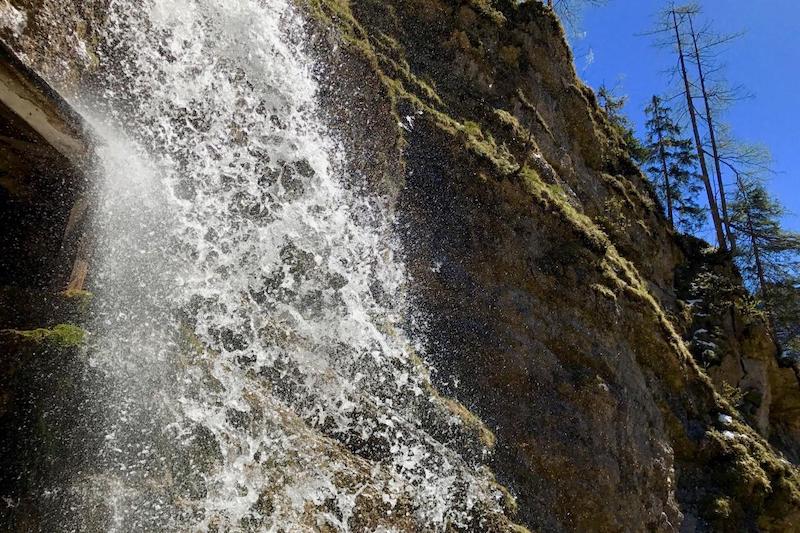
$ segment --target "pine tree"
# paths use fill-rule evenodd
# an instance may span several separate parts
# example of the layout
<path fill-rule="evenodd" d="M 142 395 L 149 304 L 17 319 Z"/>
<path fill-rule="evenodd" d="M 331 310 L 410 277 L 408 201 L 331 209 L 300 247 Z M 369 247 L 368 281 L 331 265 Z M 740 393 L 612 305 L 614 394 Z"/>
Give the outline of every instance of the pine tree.
<path fill-rule="evenodd" d="M 623 112 L 623 109 L 627 101 L 627 96 L 617 96 L 613 90 L 602 84 L 597 91 L 598 100 L 600 105 L 606 113 L 612 124 L 624 141 L 632 158 L 642 165 L 646 159 L 648 154 L 647 150 L 636 137 L 631 122 Z"/>
<path fill-rule="evenodd" d="M 702 186 L 694 169 L 696 162 L 691 140 L 682 138 L 680 127 L 673 121 L 670 110 L 658 96 L 653 96 L 652 101 L 645 111 L 648 118 L 646 125 L 647 136 L 645 149 L 647 156 L 644 162 L 646 171 L 652 180 L 659 198 L 663 204 L 668 218 L 673 227 L 688 233 L 696 231 L 702 224 L 705 217 L 705 210 L 695 200 L 702 190 Z"/>
<path fill-rule="evenodd" d="M 793 366 L 800 380 L 800 362 L 796 353 L 800 348 L 800 342 L 797 313 L 800 295 L 797 288 L 800 277 L 800 234 L 783 230 L 780 220 L 785 213 L 784 208 L 770 196 L 762 181 L 756 177 L 737 174 L 737 194 L 730 207 L 732 229 L 742 238 L 737 242 L 736 258 L 742 272 L 753 288 L 766 313 L 776 344 L 781 352 L 781 362 Z"/>
<path fill-rule="evenodd" d="M 742 238 L 737 249 L 737 259 L 743 274 L 754 288 L 757 295 L 764 301 L 769 301 L 769 287 L 796 278 L 800 269 L 800 234 L 783 230 L 780 220 L 785 213 L 784 209 L 768 192 L 762 181 L 758 177 L 739 174 L 737 178 L 738 189 L 731 207 L 731 223 L 733 228 Z"/>
<path fill-rule="evenodd" d="M 780 283 L 770 285 L 768 289 L 769 296 L 769 305 L 773 318 L 773 325 L 776 339 L 781 349 L 781 362 L 786 364 L 793 365 L 800 363 L 800 278 L 789 278 Z"/>
<path fill-rule="evenodd" d="M 719 161 L 735 176 L 736 194 L 729 208 L 731 228 L 738 236 L 734 257 L 747 283 L 761 307 L 765 311 L 780 354 L 781 363 L 793 367 L 800 381 L 800 234 L 786 231 L 781 226 L 781 219 L 785 214 L 785 210 L 776 199 L 770 196 L 760 176 L 770 173 L 772 159 L 768 149 L 761 145 L 738 142 L 732 135 L 729 128 L 721 123 L 719 142 Z"/>

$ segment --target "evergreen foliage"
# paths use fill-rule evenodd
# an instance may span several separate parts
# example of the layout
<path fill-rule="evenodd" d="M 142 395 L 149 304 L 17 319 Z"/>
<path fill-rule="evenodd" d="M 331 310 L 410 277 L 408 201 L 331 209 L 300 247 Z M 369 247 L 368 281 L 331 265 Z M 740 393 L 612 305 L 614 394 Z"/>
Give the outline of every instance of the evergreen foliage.
<path fill-rule="evenodd" d="M 627 96 L 617 96 L 614 91 L 604 84 L 599 87 L 597 95 L 600 104 L 606 113 L 613 126 L 618 132 L 625 142 L 632 157 L 638 163 L 643 164 L 648 155 L 648 151 L 635 135 L 633 126 L 631 122 L 623 112 L 623 109 L 627 100 Z"/>
<path fill-rule="evenodd" d="M 768 293 L 770 285 L 781 284 L 796 277 L 800 268 L 800 261 L 797 254 L 800 253 L 800 234 L 784 230 L 781 225 L 781 219 L 785 214 L 784 207 L 769 194 L 762 180 L 757 177 L 740 175 L 738 181 L 738 189 L 731 207 L 732 226 L 738 236 L 737 259 L 743 274 L 756 290 L 763 298 Z"/>
<path fill-rule="evenodd" d="M 757 177 L 738 174 L 738 192 L 731 206 L 731 224 L 738 237 L 736 259 L 743 274 L 753 289 L 767 313 L 775 339 L 783 351 L 782 358 L 791 361 L 796 361 L 800 356 L 800 234 L 785 230 L 781 225 L 781 218 L 786 214 L 783 206 L 769 194 L 762 180 Z"/>
<path fill-rule="evenodd" d="M 647 155 L 643 162 L 646 171 L 649 176 L 664 207 L 668 218 L 673 227 L 687 233 L 694 233 L 702 226 L 706 213 L 704 208 L 698 204 L 697 197 L 702 191 L 702 185 L 695 171 L 696 157 L 693 151 L 691 139 L 683 138 L 680 127 L 672 118 L 670 108 L 657 96 L 653 96 L 652 101 L 645 111 L 647 116 L 645 149 Z"/>
<path fill-rule="evenodd" d="M 781 358 L 790 363 L 800 362 L 800 277 L 791 277 L 779 283 L 770 285 L 768 289 L 770 307 L 772 311 L 776 339 L 782 349 Z"/>

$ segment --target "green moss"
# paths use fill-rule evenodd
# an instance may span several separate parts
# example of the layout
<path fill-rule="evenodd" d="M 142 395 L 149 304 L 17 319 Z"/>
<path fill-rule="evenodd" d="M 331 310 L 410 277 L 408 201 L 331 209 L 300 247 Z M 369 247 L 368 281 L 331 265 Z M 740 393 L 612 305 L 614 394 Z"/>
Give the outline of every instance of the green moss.
<path fill-rule="evenodd" d="M 770 523 L 769 530 L 777 530 L 776 522 L 800 504 L 800 478 L 796 467 L 778 455 L 748 426 L 735 417 L 724 431 L 713 429 L 706 433 L 707 443 L 702 447 L 707 461 L 712 467 L 710 475 L 716 490 L 702 510 L 704 517 L 712 523 L 722 527 L 730 520 L 738 521 L 737 516 L 751 516 L 758 519 L 759 523 Z"/>
<path fill-rule="evenodd" d="M 543 131 L 555 142 L 553 132 L 521 88 L 515 88 L 518 102 L 507 107 L 516 110 L 517 117 L 502 109 L 476 109 L 439 96 L 435 83 L 415 74 L 397 37 L 379 32 L 371 36 L 353 15 L 348 0 L 305 0 L 316 18 L 338 29 L 343 41 L 366 58 L 386 90 L 393 107 L 394 118 L 400 123 L 399 109 L 406 113 L 409 107 L 424 113 L 426 121 L 453 138 L 455 149 L 462 148 L 488 163 L 474 173 L 489 187 L 493 181 L 519 180 L 520 187 L 530 196 L 533 209 L 541 209 L 574 230 L 576 247 L 591 251 L 599 275 L 590 288 L 603 298 L 634 306 L 642 314 L 642 343 L 651 342 L 649 335 L 659 338 L 659 350 L 637 350 L 641 366 L 652 368 L 678 393 L 690 383 L 708 381 L 689 353 L 671 321 L 633 264 L 621 255 L 599 223 L 582 212 L 579 204 L 548 173 L 551 167 L 520 167 L 505 143 L 517 154 L 521 141 L 529 137 L 528 129 L 541 136 Z M 519 68 L 539 74 L 543 89 L 558 97 L 571 139 L 577 140 L 587 164 L 598 172 L 612 198 L 607 204 L 607 213 L 629 213 L 629 217 L 610 217 L 603 226 L 614 235 L 626 235 L 635 224 L 650 232 L 642 220 L 655 205 L 627 166 L 615 161 L 620 155 L 615 134 L 600 111 L 593 94 L 579 81 L 564 87 L 563 83 L 570 76 L 557 67 L 564 62 L 540 51 L 544 48 L 526 45 L 521 51 L 513 40 L 498 40 L 490 50 L 479 31 L 488 28 L 487 17 L 495 24 L 506 24 L 505 17 L 487 0 L 468 0 L 459 4 L 462 14 L 455 14 L 456 7 L 431 0 L 420 0 L 407 9 L 418 10 L 425 20 L 458 16 L 473 23 L 440 38 L 455 59 L 490 77 L 494 75 L 486 65 Z M 744 442 L 731 441 L 726 434 L 714 430 L 708 434 L 718 453 L 719 467 L 714 473 L 725 490 L 712 495 L 702 505 L 711 524 L 734 519 L 746 503 L 761 507 L 768 500 L 799 502 L 797 476 L 756 435 Z M 488 447 L 495 438 L 482 422 L 460 404 L 429 391 L 446 411 L 456 417 Z M 536 25 L 553 24 L 568 58 L 570 53 L 556 19 L 535 2 L 512 8 L 534 10 Z M 683 448 L 685 458 L 704 452 L 687 437 L 677 448 Z M 684 432 L 684 423 L 676 418 L 669 432 L 675 444 Z M 407 133 L 398 127 L 400 144 Z M 663 350 L 662 337 L 672 350 Z M 199 350 L 190 339 L 188 344 Z"/>
<path fill-rule="evenodd" d="M 60 293 L 63 297 L 72 300 L 91 300 L 94 294 L 89 291 L 85 290 L 70 289 Z"/>
<path fill-rule="evenodd" d="M 499 109 L 494 109 L 493 114 L 500 122 L 502 124 L 507 127 L 517 136 L 522 137 L 527 135 L 524 129 L 515 116 L 505 110 Z"/>
<path fill-rule="evenodd" d="M 496 445 L 496 438 L 494 434 L 482 420 L 459 402 L 455 400 L 442 395 L 431 381 L 429 370 L 426 364 L 412 347 L 408 345 L 407 349 L 409 358 L 419 375 L 423 377 L 423 387 L 435 403 L 457 419 L 463 428 L 467 430 L 485 449 L 490 450 Z"/>
<path fill-rule="evenodd" d="M 717 527 L 723 527 L 729 521 L 733 514 L 732 501 L 729 497 L 721 496 L 720 497 L 712 498 L 705 506 L 705 513 L 708 520 Z"/>
<path fill-rule="evenodd" d="M 737 387 L 729 384 L 728 382 L 723 382 L 722 387 L 719 393 L 726 402 L 736 409 L 740 409 L 744 402 L 744 391 Z"/>
<path fill-rule="evenodd" d="M 518 165 L 508 150 L 504 145 L 498 146 L 493 136 L 489 133 L 484 133 L 480 126 L 476 122 L 466 121 L 458 129 L 465 137 L 464 143 L 466 148 L 473 153 L 492 163 L 502 176 L 513 173 L 518 169 Z"/>
<path fill-rule="evenodd" d="M 459 420 L 465 429 L 477 438 L 480 443 L 488 450 L 494 449 L 496 443 L 496 438 L 494 434 L 485 424 L 480 418 L 470 411 L 461 403 L 449 398 L 442 396 L 431 384 L 425 384 L 429 394 L 438 399 L 443 407 Z"/>
<path fill-rule="evenodd" d="M 378 53 L 377 56 L 381 65 L 388 74 L 394 74 L 403 81 L 416 89 L 418 94 L 432 105 L 444 106 L 444 103 L 430 83 L 420 79 L 412 73 L 409 65 L 404 59 L 396 60 L 389 57 L 383 54 Z"/>
<path fill-rule="evenodd" d="M 617 296 L 611 289 L 604 285 L 597 283 L 591 285 L 591 289 L 595 291 L 599 295 L 609 300 L 616 302 L 617 300 Z"/>
<path fill-rule="evenodd" d="M 383 49 L 390 51 L 399 57 L 402 57 L 403 49 L 399 42 L 393 37 L 383 32 L 378 32 L 377 41 Z"/>
<path fill-rule="evenodd" d="M 467 150 L 492 164 L 502 176 L 518 170 L 518 165 L 505 145 L 497 143 L 491 133 L 485 131 L 475 122 L 459 122 L 440 110 L 445 104 L 430 82 L 424 80 L 414 74 L 405 58 L 402 47 L 394 37 L 381 33 L 372 39 L 354 16 L 347 0 L 305 0 L 311 15 L 322 23 L 336 27 L 345 42 L 364 56 L 372 66 L 388 93 L 393 106 L 393 113 L 398 125 L 398 137 L 402 139 L 405 134 L 399 126 L 401 119 L 397 110 L 400 102 L 405 101 L 434 118 L 434 124 L 449 134 L 461 136 L 463 145 Z M 505 24 L 505 17 L 486 0 L 471 0 L 470 5 L 480 13 L 497 24 Z M 464 33 L 461 44 L 473 55 L 482 53 L 470 45 L 468 37 Z"/>
<path fill-rule="evenodd" d="M 348 0 L 305 0 L 310 15 L 325 26 L 337 28 L 342 39 L 355 50 L 363 55 L 375 69 L 379 72 L 378 60 L 367 33 L 353 15 Z"/>
<path fill-rule="evenodd" d="M 544 182 L 536 171 L 528 167 L 524 167 L 519 174 L 526 189 L 543 209 L 556 212 L 565 222 L 571 225 L 593 251 L 602 255 L 612 248 L 611 243 L 608 238 L 594 223 L 591 219 L 579 211 L 569 203 L 567 195 L 560 186 Z"/>
<path fill-rule="evenodd" d="M 525 187 L 542 209 L 554 212 L 580 236 L 586 247 L 599 256 L 597 264 L 604 278 L 610 281 L 619 291 L 644 304 L 651 312 L 656 322 L 665 335 L 667 341 L 680 356 L 678 364 L 688 364 L 693 366 L 700 378 L 707 381 L 707 378 L 697 366 L 671 321 L 666 315 L 660 305 L 650 293 L 643 279 L 631 262 L 621 256 L 606 234 L 587 216 L 579 211 L 569 202 L 566 194 L 560 186 L 543 182 L 537 173 L 526 167 L 519 174 Z M 676 374 L 671 376 L 673 386 L 680 387 L 686 377 L 685 373 Z M 659 359 L 642 360 L 643 365 L 653 367 L 664 362 Z"/>
<path fill-rule="evenodd" d="M 32 330 L 12 330 L 12 333 L 24 341 L 39 344 L 62 348 L 72 348 L 77 347 L 83 344 L 86 336 L 86 330 L 72 324 L 59 324 L 50 328 L 40 328 Z"/>
<path fill-rule="evenodd" d="M 495 477 L 493 472 L 489 470 L 487 474 L 491 481 L 492 488 L 499 492 L 501 504 L 507 515 L 512 517 L 517 515 L 519 511 L 518 503 L 516 497 L 512 494 L 508 488 L 498 482 Z"/>
<path fill-rule="evenodd" d="M 500 175 L 508 175 L 518 170 L 518 165 L 506 146 L 498 145 L 491 133 L 485 133 L 477 123 L 470 121 L 460 122 L 420 99 L 415 93 L 408 91 L 404 83 L 400 80 L 393 78 L 381 73 L 381 80 L 387 88 L 396 109 L 399 101 L 404 100 L 433 119 L 433 124 L 446 133 L 454 136 L 461 137 L 463 146 L 472 153 L 491 163 Z M 434 91 L 429 97 L 435 101 L 440 101 Z M 401 119 L 396 115 L 398 123 Z"/>

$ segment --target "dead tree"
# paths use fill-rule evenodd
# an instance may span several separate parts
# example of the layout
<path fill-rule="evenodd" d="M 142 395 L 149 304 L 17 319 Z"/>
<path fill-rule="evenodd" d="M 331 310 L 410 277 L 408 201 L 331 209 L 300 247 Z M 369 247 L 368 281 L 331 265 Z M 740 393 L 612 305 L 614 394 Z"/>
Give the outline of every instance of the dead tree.
<path fill-rule="evenodd" d="M 696 112 L 691 88 L 691 84 L 687 69 L 677 10 L 673 7 L 669 12 L 679 59 L 680 70 L 684 85 L 685 98 L 692 128 L 701 171 L 701 178 L 707 193 L 709 207 L 719 247 L 723 252 L 728 250 L 726 237 L 723 228 L 715 193 L 711 184 Z"/>
<path fill-rule="evenodd" d="M 730 35 L 712 39 L 702 47 L 700 43 L 700 35 L 695 29 L 693 17 L 699 10 L 691 8 L 683 10 L 689 24 L 690 37 L 692 41 L 694 61 L 697 68 L 701 97 L 704 103 L 706 121 L 718 190 L 723 226 L 731 251 L 735 252 L 736 248 L 735 238 L 731 229 L 730 215 L 728 211 L 727 196 L 721 166 L 721 161 L 718 147 L 716 131 L 716 123 L 712 112 L 711 97 L 708 87 L 708 81 L 704 66 L 705 62 L 704 50 L 732 40 L 738 35 Z"/>

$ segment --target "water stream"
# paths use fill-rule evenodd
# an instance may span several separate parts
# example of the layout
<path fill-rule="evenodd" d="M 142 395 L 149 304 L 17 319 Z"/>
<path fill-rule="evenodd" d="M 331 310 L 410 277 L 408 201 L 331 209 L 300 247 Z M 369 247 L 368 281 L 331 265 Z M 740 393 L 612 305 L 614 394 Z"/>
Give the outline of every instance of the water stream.
<path fill-rule="evenodd" d="M 480 452 L 465 455 L 463 443 L 471 438 L 465 417 L 433 391 L 421 361 L 424 340 L 408 331 L 407 279 L 393 225 L 381 200 L 358 192 L 345 172 L 346 152 L 320 117 L 313 61 L 304 48 L 305 30 L 301 15 L 287 0 L 151 0 L 112 0 L 99 71 L 101 86 L 85 109 L 103 142 L 99 150 L 93 316 L 90 364 L 101 377 L 92 393 L 103 434 L 97 458 L 73 480 L 67 523 L 76 531 L 376 531 L 378 523 L 394 523 L 398 530 L 413 530 L 421 524 L 434 531 L 475 520 L 477 509 L 495 513 L 497 496 L 480 466 Z"/>

